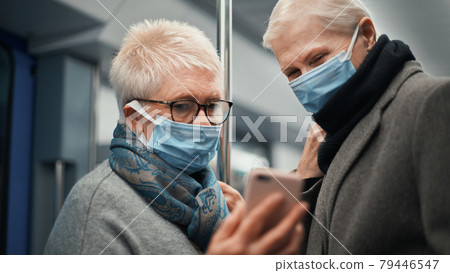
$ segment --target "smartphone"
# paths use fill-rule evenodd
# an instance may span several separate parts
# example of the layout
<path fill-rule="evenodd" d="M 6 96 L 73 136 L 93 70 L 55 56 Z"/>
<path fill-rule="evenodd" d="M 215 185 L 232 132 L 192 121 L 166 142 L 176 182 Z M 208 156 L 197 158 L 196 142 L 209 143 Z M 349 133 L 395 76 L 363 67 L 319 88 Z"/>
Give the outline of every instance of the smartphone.
<path fill-rule="evenodd" d="M 278 223 L 288 214 L 292 207 L 300 202 L 300 195 L 304 185 L 304 180 L 299 177 L 295 172 L 289 173 L 282 172 L 278 170 L 258 168 L 251 171 L 248 177 L 248 182 L 244 193 L 244 197 L 247 203 L 247 213 L 253 209 L 269 195 L 275 192 L 281 192 L 284 196 L 284 201 L 279 211 L 275 214 L 270 219 L 266 224 L 266 229 L 269 229 L 273 227 Z"/>

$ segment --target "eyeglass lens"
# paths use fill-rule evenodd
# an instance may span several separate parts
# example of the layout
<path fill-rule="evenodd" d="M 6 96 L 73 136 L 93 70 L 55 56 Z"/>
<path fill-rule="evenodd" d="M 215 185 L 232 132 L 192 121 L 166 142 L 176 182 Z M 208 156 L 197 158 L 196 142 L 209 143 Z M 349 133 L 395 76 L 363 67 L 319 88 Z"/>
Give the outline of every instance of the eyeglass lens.
<path fill-rule="evenodd" d="M 195 115 L 197 115 L 199 105 L 193 101 L 179 101 L 172 104 L 172 114 L 174 121 L 178 122 L 191 123 L 195 119 Z M 228 116 L 230 108 L 228 103 L 224 101 L 216 101 L 208 104 L 206 108 L 206 114 L 209 121 L 214 124 L 220 124 L 224 122 Z"/>

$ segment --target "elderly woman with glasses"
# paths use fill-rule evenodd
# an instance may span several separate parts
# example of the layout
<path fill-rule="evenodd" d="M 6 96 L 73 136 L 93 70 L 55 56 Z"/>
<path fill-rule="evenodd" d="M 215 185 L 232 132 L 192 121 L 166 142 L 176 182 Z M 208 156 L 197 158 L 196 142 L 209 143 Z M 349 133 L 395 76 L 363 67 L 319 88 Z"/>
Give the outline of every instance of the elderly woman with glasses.
<path fill-rule="evenodd" d="M 176 22 L 159 20 L 151 22 L 145 21 L 132 26 L 112 64 L 110 78 L 116 90 L 120 116 L 110 147 L 112 152 L 110 158 L 76 184 L 67 198 L 48 240 L 45 251 L 49 254 L 195 254 L 205 252 L 212 235 L 236 204 L 243 200 L 238 192 L 225 184 L 218 182 L 208 162 L 215 156 L 219 143 L 221 127 L 228 117 L 233 103 L 222 99 L 223 79 L 220 62 L 214 47 L 201 31 L 191 26 Z M 297 207 L 278 233 L 299 229 L 296 221 L 302 214 Z M 282 202 L 275 197 L 274 201 L 268 199 L 254 214 L 276 209 Z M 272 250 L 279 236 L 262 247 L 257 250 L 267 252 Z M 286 239 L 282 246 L 288 246 L 291 242 Z M 257 237 L 251 240 L 256 242 L 261 240 Z M 301 238 L 299 231 L 296 237 Z"/>
<path fill-rule="evenodd" d="M 75 185 L 67 199 L 51 233 L 46 246 L 46 253 L 89 254 L 135 253 L 150 254 L 192 254 L 205 249 L 211 235 L 229 212 L 223 193 L 208 163 L 214 156 L 218 147 L 221 126 L 228 117 L 232 103 L 221 99 L 222 78 L 221 67 L 215 48 L 200 30 L 182 23 L 160 20 L 151 22 L 145 21 L 132 26 L 112 64 L 110 77 L 116 93 L 120 115 L 110 146 L 112 153 L 109 158 Z"/>

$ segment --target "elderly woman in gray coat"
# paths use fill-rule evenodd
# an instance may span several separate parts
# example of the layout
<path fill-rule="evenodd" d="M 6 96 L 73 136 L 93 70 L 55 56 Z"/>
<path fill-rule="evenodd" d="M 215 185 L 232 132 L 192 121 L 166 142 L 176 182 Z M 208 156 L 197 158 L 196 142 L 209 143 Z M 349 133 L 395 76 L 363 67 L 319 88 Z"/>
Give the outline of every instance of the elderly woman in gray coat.
<path fill-rule="evenodd" d="M 116 91 L 118 105 L 121 114 L 111 142 L 112 156 L 93 171 L 77 182 L 67 199 L 49 237 L 45 250 L 46 254 L 197 254 L 205 252 L 212 235 L 242 198 L 237 191 L 218 181 L 208 163 L 214 156 L 218 147 L 221 127 L 229 115 L 232 103 L 222 99 L 223 76 L 219 59 L 214 47 L 206 36 L 197 28 L 176 21 L 157 20 L 151 22 L 145 21 L 132 26 L 112 64 L 110 76 Z M 244 242 L 250 242 L 256 246 L 251 253 L 295 253 L 304 231 L 298 221 L 306 212 L 299 204 L 275 230 L 277 236 L 263 240 L 259 237 L 246 237 Z M 261 214 L 274 212 L 283 202 L 279 197 L 274 196 L 249 215 L 249 219 L 259 218 Z M 236 230 L 242 234 L 254 226 L 244 225 Z"/>
<path fill-rule="evenodd" d="M 307 142 L 298 171 L 309 183 L 302 197 L 310 202 L 312 216 L 304 222 L 307 229 L 303 251 L 309 254 L 450 254 L 450 149 L 450 78 L 434 78 L 424 72 L 407 45 L 400 41 L 390 40 L 385 34 L 378 37 L 367 8 L 358 0 L 280 0 L 273 10 L 263 44 L 272 49 L 294 93 L 307 111 L 314 113 L 313 118 L 326 134 L 326 142 L 320 143 L 313 137 Z M 218 230 L 213 241 L 218 250 L 227 243 L 228 237 L 219 235 L 224 231 Z"/>

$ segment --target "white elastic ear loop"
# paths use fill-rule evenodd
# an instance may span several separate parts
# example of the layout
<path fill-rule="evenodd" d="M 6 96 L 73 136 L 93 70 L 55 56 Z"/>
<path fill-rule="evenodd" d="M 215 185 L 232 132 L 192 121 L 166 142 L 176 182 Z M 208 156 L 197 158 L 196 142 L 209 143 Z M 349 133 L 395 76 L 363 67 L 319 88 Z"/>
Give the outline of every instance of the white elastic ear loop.
<path fill-rule="evenodd" d="M 354 46 L 355 45 L 358 34 L 359 29 L 359 25 L 357 25 L 357 27 L 353 35 L 352 40 L 349 47 L 346 55 L 345 56 L 344 61 L 349 60 L 351 58 Z"/>
<path fill-rule="evenodd" d="M 137 112 L 147 119 L 155 124 L 159 124 L 161 122 L 159 122 L 152 117 L 144 110 L 142 106 L 137 100 L 134 100 L 127 104 L 128 105 L 132 108 Z"/>

